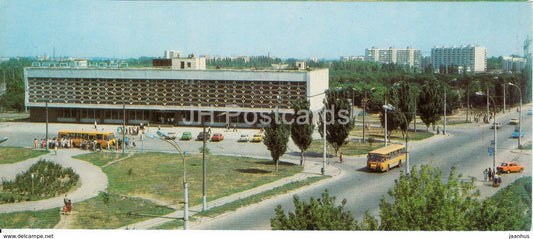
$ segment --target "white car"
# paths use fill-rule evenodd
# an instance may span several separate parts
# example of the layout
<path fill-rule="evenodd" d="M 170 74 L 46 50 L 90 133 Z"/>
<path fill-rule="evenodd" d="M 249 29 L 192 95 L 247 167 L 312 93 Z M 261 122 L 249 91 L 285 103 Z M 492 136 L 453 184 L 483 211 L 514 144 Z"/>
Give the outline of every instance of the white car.
<path fill-rule="evenodd" d="M 248 142 L 249 140 L 249 139 L 248 135 L 244 134 L 243 135 L 242 134 L 238 140 L 238 142 Z"/>

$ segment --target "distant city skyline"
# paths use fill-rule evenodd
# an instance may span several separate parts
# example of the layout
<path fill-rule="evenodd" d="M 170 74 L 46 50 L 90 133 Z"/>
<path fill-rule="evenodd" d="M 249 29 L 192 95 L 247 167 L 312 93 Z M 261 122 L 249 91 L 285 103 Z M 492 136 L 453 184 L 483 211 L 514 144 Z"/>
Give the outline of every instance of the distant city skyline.
<path fill-rule="evenodd" d="M 487 48 L 487 57 L 497 56 L 523 55 L 522 48 L 523 41 L 532 34 L 532 2 L 333 2 L 225 2 L 213 1 L 197 2 L 175 1 L 59 1 L 0 0 L 0 57 L 51 56 L 83 57 L 134 58 L 142 56 L 163 57 L 164 50 L 180 50 L 185 56 L 189 54 L 217 56 L 251 56 L 270 55 L 275 57 L 304 59 L 312 57 L 320 59 L 337 59 L 343 56 L 365 56 L 365 48 L 404 48 L 409 47 L 422 50 L 422 56 L 430 56 L 433 46 L 448 46 L 475 45 Z"/>

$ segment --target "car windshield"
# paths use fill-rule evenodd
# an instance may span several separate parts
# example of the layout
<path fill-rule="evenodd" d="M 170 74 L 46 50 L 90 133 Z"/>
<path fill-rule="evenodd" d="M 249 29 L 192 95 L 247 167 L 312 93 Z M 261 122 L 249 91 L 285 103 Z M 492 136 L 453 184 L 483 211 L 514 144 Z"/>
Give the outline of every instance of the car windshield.
<path fill-rule="evenodd" d="M 239 137 L 248 137 L 248 135 L 242 135 Z"/>
<path fill-rule="evenodd" d="M 507 166 L 507 163 L 502 163 L 501 166 Z"/>

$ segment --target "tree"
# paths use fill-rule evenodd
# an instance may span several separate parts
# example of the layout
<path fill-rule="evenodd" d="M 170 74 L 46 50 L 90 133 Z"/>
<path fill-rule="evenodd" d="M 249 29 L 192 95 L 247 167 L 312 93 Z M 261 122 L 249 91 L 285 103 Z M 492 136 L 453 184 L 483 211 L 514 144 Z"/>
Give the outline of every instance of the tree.
<path fill-rule="evenodd" d="M 324 137 L 322 128 L 324 124 L 323 116 L 325 113 L 326 123 L 326 140 L 334 147 L 336 156 L 341 147 L 345 144 L 350 132 L 354 126 L 354 120 L 349 118 L 350 108 L 349 100 L 351 95 L 351 89 L 341 88 L 331 90 L 327 90 L 326 93 L 325 111 L 320 112 L 319 131 L 322 137 Z"/>
<path fill-rule="evenodd" d="M 294 114 L 295 120 L 291 127 L 291 137 L 294 143 L 297 145 L 301 152 L 300 165 L 303 166 L 304 158 L 304 153 L 308 148 L 312 142 L 313 139 L 312 136 L 315 126 L 313 123 L 313 115 L 309 108 L 310 108 L 310 104 L 308 100 L 302 99 L 298 99 L 293 105 Z"/>
<path fill-rule="evenodd" d="M 271 154 L 273 160 L 275 164 L 275 170 L 277 173 L 278 169 L 279 158 L 286 152 L 289 138 L 290 130 L 288 126 L 284 124 L 283 120 L 280 120 L 277 113 L 272 112 L 270 115 L 272 120 L 270 124 L 265 129 L 265 136 L 263 142 L 267 147 Z"/>
<path fill-rule="evenodd" d="M 443 110 L 443 101 L 441 84 L 435 79 L 426 81 L 421 93 L 418 98 L 417 103 L 417 108 L 421 119 L 426 126 L 428 131 L 430 125 L 434 125 L 440 119 L 440 115 Z"/>
<path fill-rule="evenodd" d="M 387 126 L 387 131 L 391 131 L 396 129 L 402 125 L 403 124 L 405 125 L 403 118 L 399 112 L 397 111 L 399 110 L 393 111 L 387 111 L 387 120 L 385 123 L 385 110 L 382 108 L 380 112 L 380 119 L 382 127 L 384 127 L 386 122 Z M 387 100 L 387 104 L 391 104 L 392 105 L 396 108 L 399 104 L 399 100 L 398 91 L 396 88 L 392 88 L 391 90 L 387 91 L 386 96 Z"/>
<path fill-rule="evenodd" d="M 474 198 L 479 197 L 479 192 L 473 183 L 459 180 L 460 176 L 455 176 L 455 167 L 451 170 L 447 182 L 443 182 L 440 170 L 424 165 L 418 171 L 415 166 L 409 175 L 402 172 L 399 179 L 395 180 L 395 188 L 388 193 L 393 202 L 388 202 L 384 196 L 381 200 L 380 206 L 381 230 L 393 230 L 397 231 L 412 230 L 444 231 L 453 230 L 466 230 L 471 222 L 471 209 L 477 207 L 480 202 Z"/>
<path fill-rule="evenodd" d="M 298 196 L 294 196 L 293 200 L 295 208 L 295 212 L 290 212 L 286 215 L 280 204 L 275 210 L 275 217 L 271 219 L 271 226 L 273 230 L 355 230 L 357 224 L 350 212 L 343 209 L 347 202 L 344 198 L 340 206 L 336 206 L 335 197 L 330 197 L 327 190 L 322 194 L 322 198 L 315 199 L 311 197 L 309 202 L 301 201 Z M 373 225 L 370 219 L 367 223 L 369 227 Z"/>

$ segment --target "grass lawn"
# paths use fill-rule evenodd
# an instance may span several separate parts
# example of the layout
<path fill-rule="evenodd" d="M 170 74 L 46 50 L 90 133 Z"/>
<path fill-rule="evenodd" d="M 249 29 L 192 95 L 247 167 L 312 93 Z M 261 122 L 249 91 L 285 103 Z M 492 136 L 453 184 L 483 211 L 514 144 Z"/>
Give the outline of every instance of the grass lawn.
<path fill-rule="evenodd" d="M 154 199 L 171 203 L 177 203 L 183 201 L 183 164 L 176 154 L 160 153 L 141 153 L 102 169 L 109 176 L 109 192 Z M 274 165 L 272 160 L 262 160 L 242 157 L 212 156 L 207 156 L 207 191 L 208 201 L 229 195 L 299 173 L 303 168 L 296 165 L 280 162 L 279 172 L 274 172 Z M 186 165 L 189 194 L 189 201 L 190 205 L 200 204 L 202 199 L 202 155 L 186 155 Z"/>
<path fill-rule="evenodd" d="M 313 177 L 300 181 L 290 183 L 261 193 L 226 204 L 213 208 L 207 210 L 194 215 L 193 217 L 214 217 L 222 214 L 229 211 L 234 211 L 239 208 L 253 204 L 258 203 L 274 196 L 286 193 L 290 191 L 301 187 L 306 186 L 321 180 L 329 177 L 325 176 L 320 176 L 318 177 Z M 154 229 L 164 229 L 164 230 L 181 228 L 183 225 L 183 220 L 178 220 L 166 223 Z"/>
<path fill-rule="evenodd" d="M 59 208 L 35 212 L 28 211 L 24 212 L 20 212 L 4 214 L 0 214 L 0 228 L 7 229 L 5 228 L 16 229 L 43 229 L 52 228 L 60 221 Z"/>
<path fill-rule="evenodd" d="M 8 164 L 26 160 L 26 159 L 35 158 L 49 153 L 49 152 L 42 150 L 36 150 L 18 147 L 0 147 L 0 164 Z"/>
<path fill-rule="evenodd" d="M 128 225 L 136 222 L 146 220 L 152 218 L 149 216 L 161 216 L 173 212 L 174 210 L 166 207 L 157 205 L 148 200 L 123 196 L 114 194 L 101 193 L 99 196 L 83 202 L 73 204 L 73 222 L 68 227 L 72 229 L 113 229 Z"/>
<path fill-rule="evenodd" d="M 107 152 L 93 152 L 95 153 L 91 153 L 74 156 L 73 158 L 82 160 L 87 161 L 97 166 L 101 167 L 113 161 L 116 161 L 125 158 L 129 156 L 128 154 L 117 153 Z"/>

